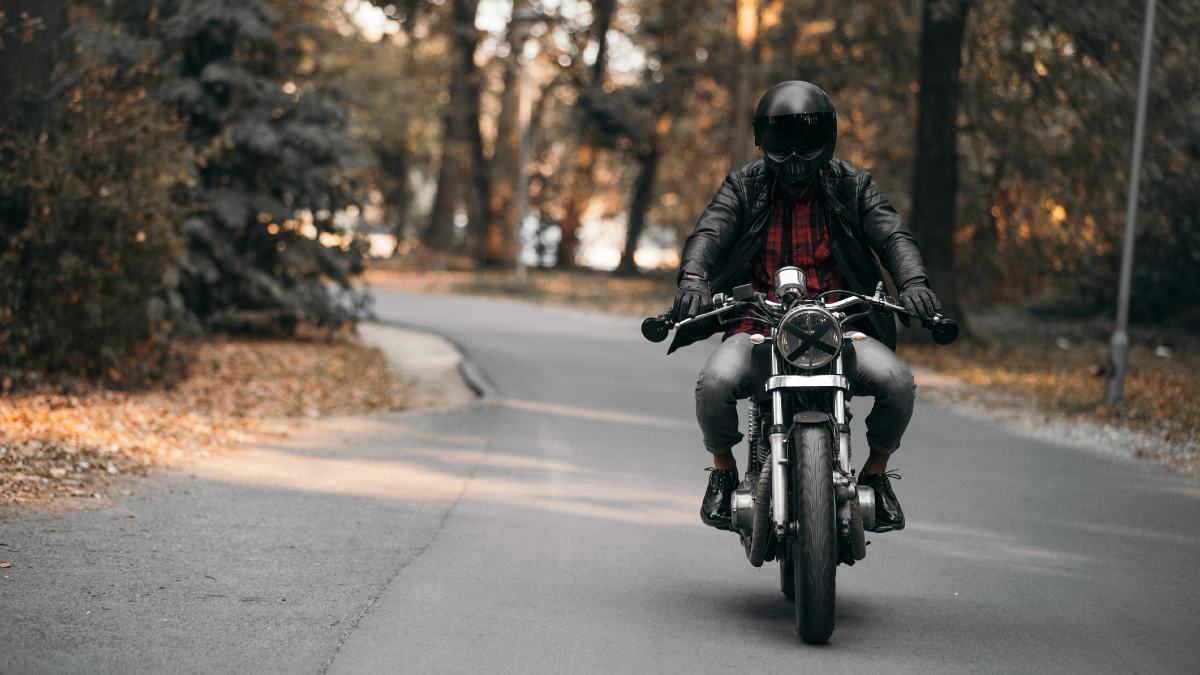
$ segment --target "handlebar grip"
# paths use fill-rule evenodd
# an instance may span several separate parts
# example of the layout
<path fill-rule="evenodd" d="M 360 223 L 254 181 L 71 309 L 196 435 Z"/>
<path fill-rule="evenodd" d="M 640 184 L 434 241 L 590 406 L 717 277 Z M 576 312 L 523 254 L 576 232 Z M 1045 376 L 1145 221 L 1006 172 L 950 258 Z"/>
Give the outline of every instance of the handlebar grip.
<path fill-rule="evenodd" d="M 651 342 L 659 343 L 665 340 L 669 334 L 674 324 L 671 318 L 671 312 L 667 311 L 657 316 L 644 319 L 641 325 L 641 331 L 644 338 Z"/>
<path fill-rule="evenodd" d="M 951 319 L 945 319 L 938 316 L 926 326 L 930 329 L 934 342 L 940 345 L 947 345 L 952 343 L 958 338 L 960 331 L 959 323 Z"/>

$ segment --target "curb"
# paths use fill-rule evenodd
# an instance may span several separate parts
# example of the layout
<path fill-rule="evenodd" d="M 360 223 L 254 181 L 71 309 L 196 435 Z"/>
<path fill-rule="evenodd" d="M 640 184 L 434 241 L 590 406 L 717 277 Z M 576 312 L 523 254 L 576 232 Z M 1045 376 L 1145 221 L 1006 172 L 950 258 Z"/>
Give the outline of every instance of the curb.
<path fill-rule="evenodd" d="M 426 327 L 399 321 L 377 318 L 366 322 L 386 327 L 418 333 L 438 339 L 449 345 L 460 356 L 457 370 L 468 388 L 472 390 L 480 401 L 487 402 L 497 399 L 495 387 L 487 376 L 470 357 L 465 348 L 458 342 L 449 336 Z"/>

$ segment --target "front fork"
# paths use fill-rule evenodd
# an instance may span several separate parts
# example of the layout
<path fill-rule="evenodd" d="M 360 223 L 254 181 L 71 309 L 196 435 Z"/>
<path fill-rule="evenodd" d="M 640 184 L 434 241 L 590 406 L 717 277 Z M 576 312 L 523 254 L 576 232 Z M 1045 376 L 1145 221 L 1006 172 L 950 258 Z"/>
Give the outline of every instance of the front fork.
<path fill-rule="evenodd" d="M 851 454 L 850 431 L 847 416 L 846 391 L 837 389 L 834 398 L 834 418 L 836 425 L 838 440 L 838 451 L 837 464 L 834 468 L 832 477 L 837 503 L 837 518 L 839 533 L 843 539 L 851 539 L 853 531 L 861 531 L 861 516 L 856 521 L 854 507 L 858 500 L 858 491 L 854 480 L 851 465 Z M 844 375 L 842 356 L 839 352 L 835 364 L 836 375 Z M 851 545 L 852 556 L 856 559 L 862 559 L 863 550 L 855 551 L 856 547 Z"/>
<path fill-rule="evenodd" d="M 788 508 L 786 470 L 788 460 L 785 447 L 788 426 L 783 424 L 784 419 L 783 390 L 776 389 L 771 392 L 772 416 L 772 424 L 768 437 L 771 450 L 772 472 L 772 519 L 776 528 L 776 534 L 781 540 L 785 535 L 785 529 L 788 522 Z M 773 348 L 771 354 L 771 375 L 779 374 L 778 356 Z"/>
<path fill-rule="evenodd" d="M 783 396 L 783 390 L 777 388 L 771 392 L 772 424 L 768 437 L 771 450 L 772 472 L 772 519 L 775 524 L 777 536 L 784 537 L 789 520 L 787 469 L 788 459 L 786 451 L 787 433 L 789 426 L 785 424 Z M 845 391 L 838 389 L 834 393 L 833 413 L 838 435 L 838 453 L 837 462 L 832 479 L 839 504 L 845 504 L 848 500 L 856 498 L 856 490 L 851 477 L 850 463 L 851 459 L 850 434 L 847 422 Z M 842 354 L 838 354 L 835 361 L 834 375 L 844 376 Z M 771 371 L 773 375 L 779 374 L 778 354 L 771 350 Z"/>

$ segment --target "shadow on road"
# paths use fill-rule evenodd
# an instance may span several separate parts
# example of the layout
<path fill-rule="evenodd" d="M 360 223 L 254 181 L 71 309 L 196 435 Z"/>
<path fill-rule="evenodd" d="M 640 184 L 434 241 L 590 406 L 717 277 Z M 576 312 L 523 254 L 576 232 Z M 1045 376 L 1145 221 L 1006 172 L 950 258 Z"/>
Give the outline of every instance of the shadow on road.
<path fill-rule="evenodd" d="M 629 484 L 627 477 L 559 460 L 539 457 L 534 446 L 512 453 L 489 448 L 484 437 L 454 433 L 442 435 L 425 430 L 412 432 L 403 424 L 390 425 L 387 415 L 375 418 L 338 420 L 312 425 L 312 429 L 288 442 L 235 451 L 195 467 L 194 472 L 199 478 L 249 486 L 394 501 L 455 501 L 469 489 L 471 498 L 502 508 L 522 508 L 650 526 L 695 526 L 695 495 L 671 492 L 659 485 Z M 533 424 L 544 406 L 529 410 L 523 406 L 505 411 L 507 415 L 529 418 L 516 424 Z M 481 415 L 489 406 L 480 405 Z"/>

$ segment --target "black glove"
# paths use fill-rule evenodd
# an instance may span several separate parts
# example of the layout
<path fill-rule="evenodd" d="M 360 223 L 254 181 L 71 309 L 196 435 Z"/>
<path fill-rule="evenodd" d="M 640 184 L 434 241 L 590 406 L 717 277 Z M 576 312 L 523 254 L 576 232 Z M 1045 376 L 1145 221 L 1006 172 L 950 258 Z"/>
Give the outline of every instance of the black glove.
<path fill-rule="evenodd" d="M 685 278 L 680 282 L 672 310 L 672 316 L 676 322 L 696 316 L 706 310 L 712 304 L 712 296 L 709 283 L 705 279 Z"/>
<path fill-rule="evenodd" d="M 901 291 L 900 297 L 901 302 L 908 312 L 914 315 L 923 322 L 929 322 L 940 311 L 941 305 L 935 294 L 923 281 L 911 282 Z"/>

